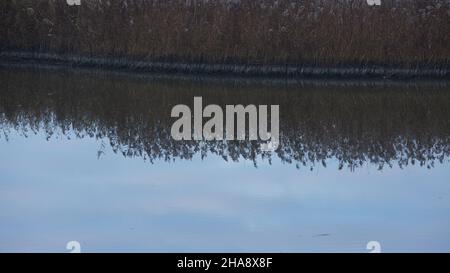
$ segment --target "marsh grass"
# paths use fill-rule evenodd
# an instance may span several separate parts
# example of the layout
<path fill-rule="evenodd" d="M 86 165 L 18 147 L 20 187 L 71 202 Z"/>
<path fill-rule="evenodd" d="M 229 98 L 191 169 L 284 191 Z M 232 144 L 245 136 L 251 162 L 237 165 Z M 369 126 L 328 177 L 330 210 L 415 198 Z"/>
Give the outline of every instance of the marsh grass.
<path fill-rule="evenodd" d="M 209 64 L 270 65 L 355 66 L 380 65 L 405 68 L 430 67 L 435 68 L 448 67 L 450 59 L 450 2 L 446 0 L 383 0 L 383 5 L 379 7 L 368 6 L 365 0 L 242 0 L 238 1 L 216 0 L 131 0 L 115 1 L 83 0 L 80 7 L 70 7 L 64 1 L 50 0 L 1 0 L 0 5 L 0 50 L 5 51 L 22 51 L 43 53 L 72 54 L 91 57 L 120 58 L 168 63 L 180 62 L 189 64 L 204 63 Z"/>

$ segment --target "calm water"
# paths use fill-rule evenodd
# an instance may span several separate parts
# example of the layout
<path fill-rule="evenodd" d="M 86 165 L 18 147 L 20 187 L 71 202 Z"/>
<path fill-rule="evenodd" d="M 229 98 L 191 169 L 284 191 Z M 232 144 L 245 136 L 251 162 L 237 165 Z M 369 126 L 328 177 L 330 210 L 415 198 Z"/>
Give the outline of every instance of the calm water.
<path fill-rule="evenodd" d="M 2 68 L 0 76 L 0 251 L 67 252 L 65 243 L 75 240 L 80 242 L 84 252 L 106 251 L 219 252 L 296 252 L 311 251 L 368 252 L 365 245 L 370 241 L 379 241 L 384 252 L 407 251 L 450 251 L 450 85 L 442 83 L 331 82 L 263 83 L 250 81 L 173 79 L 162 77 L 141 77 L 110 73 Z M 280 148 L 273 154 L 261 152 L 257 141 L 210 142 L 190 141 L 174 141 L 170 135 L 172 107 L 179 103 L 193 105 L 193 96 L 203 96 L 203 104 L 269 104 L 280 104 Z"/>

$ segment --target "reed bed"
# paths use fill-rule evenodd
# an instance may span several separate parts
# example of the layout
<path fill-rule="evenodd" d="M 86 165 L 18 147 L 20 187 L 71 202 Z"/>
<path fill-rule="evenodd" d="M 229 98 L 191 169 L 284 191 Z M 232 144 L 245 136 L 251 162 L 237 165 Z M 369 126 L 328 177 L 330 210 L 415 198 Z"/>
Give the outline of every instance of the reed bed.
<path fill-rule="evenodd" d="M 0 5 L 0 51 L 14 51 L 71 55 L 101 58 L 122 58 L 132 61 L 145 61 L 165 63 L 237 65 L 288 66 L 308 65 L 313 67 L 346 66 L 364 67 L 369 66 L 379 66 L 412 69 L 420 67 L 435 68 L 449 67 L 450 61 L 450 0 L 382 0 L 382 6 L 369 6 L 365 0 L 208 0 L 127 0 L 117 1 L 81 0 L 81 6 L 68 6 L 64 0 L 1 0 Z"/>

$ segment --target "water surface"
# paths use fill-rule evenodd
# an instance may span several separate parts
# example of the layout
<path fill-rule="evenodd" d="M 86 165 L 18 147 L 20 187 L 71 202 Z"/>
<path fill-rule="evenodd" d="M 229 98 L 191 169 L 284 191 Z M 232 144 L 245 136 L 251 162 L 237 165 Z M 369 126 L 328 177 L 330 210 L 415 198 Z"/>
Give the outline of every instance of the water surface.
<path fill-rule="evenodd" d="M 450 88 L 446 82 L 373 82 L 303 81 L 299 82 L 174 78 L 161 76 L 155 77 L 73 70 L 2 68 L 0 74 L 0 251 L 64 252 L 67 241 L 80 241 L 83 251 L 244 252 L 295 252 L 312 251 L 367 252 L 366 245 L 369 241 L 380 241 L 383 251 L 450 251 Z M 170 117 L 171 108 L 178 104 L 193 105 L 193 96 L 202 96 L 204 104 L 280 105 L 280 148 L 274 153 L 261 152 L 258 141 L 174 141 L 169 130 L 175 119 Z"/>

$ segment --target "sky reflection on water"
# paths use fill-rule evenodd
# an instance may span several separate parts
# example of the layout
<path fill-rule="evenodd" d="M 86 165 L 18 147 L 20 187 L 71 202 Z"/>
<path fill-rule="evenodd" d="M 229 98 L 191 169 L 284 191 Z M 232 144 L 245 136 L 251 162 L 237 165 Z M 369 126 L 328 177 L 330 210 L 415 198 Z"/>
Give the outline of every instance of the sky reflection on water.
<path fill-rule="evenodd" d="M 447 87 L 430 88 L 402 85 L 391 90 L 383 86 L 345 87 L 284 86 L 280 87 L 241 87 L 237 85 L 192 83 L 168 81 L 145 81 L 86 74 L 60 74 L 47 71 L 0 71 L 0 115 L 0 251 L 66 252 L 66 243 L 73 240 L 79 241 L 84 252 L 111 251 L 213 252 L 284 252 L 321 251 L 368 252 L 365 245 L 370 241 L 380 241 L 383 251 L 450 251 L 450 172 L 449 168 L 450 138 L 450 96 Z M 171 123 L 169 106 L 192 100 L 193 95 L 203 95 L 206 101 L 223 104 L 236 102 L 262 104 L 279 103 L 281 112 L 281 150 L 271 158 L 271 164 L 252 143 L 230 143 L 226 146 L 198 142 L 175 143 L 167 133 Z"/>
<path fill-rule="evenodd" d="M 352 172 L 331 167 L 314 170 L 297 170 L 294 166 L 276 161 L 270 165 L 264 163 L 256 169 L 250 161 L 227 163 L 217 156 L 169 163 L 160 161 L 150 164 L 139 158 L 124 158 L 108 149 L 99 160 L 95 151 L 102 143 L 93 139 L 53 139 L 47 142 L 42 134 L 25 138 L 13 135 L 9 141 L 0 140 L 1 206 L 0 246 L 2 251 L 48 251 L 65 252 L 65 243 L 71 240 L 80 240 L 84 251 L 274 251 L 278 252 L 301 251 L 352 251 L 365 252 L 365 243 L 374 240 L 382 242 L 383 251 L 450 251 L 450 190 L 448 165 L 439 165 L 431 170 L 414 165 L 402 170 L 396 167 L 379 171 L 369 165 Z"/>

